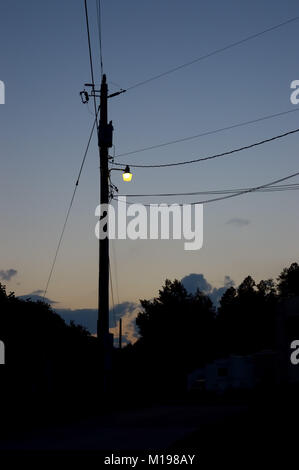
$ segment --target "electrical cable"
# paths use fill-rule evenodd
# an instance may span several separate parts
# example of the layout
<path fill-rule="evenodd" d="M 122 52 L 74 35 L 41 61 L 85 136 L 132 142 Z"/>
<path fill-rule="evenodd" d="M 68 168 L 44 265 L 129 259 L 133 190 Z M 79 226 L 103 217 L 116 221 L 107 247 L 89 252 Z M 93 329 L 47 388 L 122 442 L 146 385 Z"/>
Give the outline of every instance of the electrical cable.
<path fill-rule="evenodd" d="M 269 32 L 271 32 L 286 25 L 296 21 L 299 19 L 299 16 L 297 16 L 259 32 L 246 37 L 242 39 L 215 50 L 190 61 L 180 65 L 142 81 L 136 83 L 126 88 L 126 91 L 128 91 L 141 86 L 170 74 L 198 62 L 208 58 L 232 48 L 242 44 L 246 42 L 261 36 Z"/>
<path fill-rule="evenodd" d="M 85 150 L 80 168 L 71 199 L 67 212 L 66 216 L 59 239 L 50 271 L 47 281 L 43 296 L 43 300 L 45 300 L 45 297 L 48 290 L 49 284 L 51 280 L 54 269 L 64 234 L 75 196 L 79 183 L 83 168 L 89 148 L 95 127 L 97 120 L 97 116 L 99 109 L 98 110 L 90 134 L 87 145 Z"/>
<path fill-rule="evenodd" d="M 285 115 L 299 111 L 299 108 L 295 108 L 290 110 L 273 114 L 268 115 L 258 118 L 252 120 L 246 121 L 221 128 L 205 132 L 191 136 L 189 136 L 169 141 L 163 143 L 141 148 L 123 153 L 118 154 L 113 157 L 117 158 L 143 152 L 149 150 L 151 150 L 186 141 L 199 138 L 205 136 L 211 135 L 225 131 L 244 126 L 270 119 Z"/>
<path fill-rule="evenodd" d="M 99 41 L 100 57 L 100 64 L 101 78 L 103 75 L 103 63 L 102 44 L 102 27 L 101 25 L 102 21 L 101 16 L 102 18 L 101 11 L 101 0 L 96 0 L 97 14 L 97 21 L 99 37 Z"/>
<path fill-rule="evenodd" d="M 91 45 L 90 34 L 89 24 L 88 13 L 87 0 L 84 0 L 85 12 L 86 23 L 87 33 L 88 42 L 89 56 L 90 67 L 92 84 L 93 97 L 94 107 L 94 111 L 95 117 L 97 114 L 97 109 L 95 93 L 95 86 L 94 73 L 92 55 Z"/>
<path fill-rule="evenodd" d="M 120 163 L 114 162 L 115 165 L 122 166 L 127 165 L 133 168 L 161 168 L 185 165 L 213 159 L 230 155 L 239 152 L 271 142 L 282 138 L 299 132 L 299 128 L 294 130 L 283 133 L 267 139 L 260 141 L 228 151 L 220 153 L 205 157 L 201 157 L 190 160 L 185 161 L 168 163 L 162 164 L 136 164 Z"/>
<path fill-rule="evenodd" d="M 231 194 L 247 190 L 251 188 L 237 188 L 235 189 L 218 190 L 202 191 L 188 192 L 172 193 L 168 193 L 134 194 L 118 194 L 118 197 L 160 197 L 187 196 L 202 195 L 228 194 Z M 258 190 L 261 192 L 269 192 L 284 191 L 299 190 L 299 183 L 292 183 L 294 184 L 277 185 L 272 187 L 265 188 Z"/>
<path fill-rule="evenodd" d="M 287 176 L 273 181 L 270 183 L 265 184 L 258 186 L 246 189 L 235 193 L 220 197 L 216 198 L 198 201 L 194 202 L 186 203 L 175 203 L 176 205 L 181 206 L 185 204 L 191 205 L 204 204 L 223 200 L 239 196 L 248 193 L 255 192 L 268 187 L 287 180 L 299 175 L 299 171 L 295 173 Z M 127 204 L 132 204 L 117 198 L 119 197 L 115 197 L 113 198 L 117 200 L 120 202 Z M 157 205 L 156 203 L 154 204 L 142 204 L 143 206 L 150 207 L 153 205 Z M 136 202 L 133 203 L 137 204 Z"/>

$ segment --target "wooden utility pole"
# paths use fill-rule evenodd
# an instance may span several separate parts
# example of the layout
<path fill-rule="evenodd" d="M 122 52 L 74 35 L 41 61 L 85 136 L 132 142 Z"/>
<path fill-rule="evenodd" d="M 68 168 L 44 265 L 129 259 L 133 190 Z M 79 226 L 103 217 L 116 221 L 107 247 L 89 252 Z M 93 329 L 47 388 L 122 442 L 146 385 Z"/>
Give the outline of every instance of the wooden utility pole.
<path fill-rule="evenodd" d="M 119 349 L 123 348 L 122 347 L 122 318 L 120 318 L 119 321 Z"/>
<path fill-rule="evenodd" d="M 104 361 L 104 377 L 105 387 L 107 390 L 108 372 L 111 368 L 111 356 L 113 344 L 113 336 L 109 334 L 109 247 L 108 226 L 106 225 L 103 230 L 107 232 L 106 238 L 100 237 L 99 244 L 99 275 L 98 298 L 98 312 L 97 333 L 100 343 Z M 100 202 L 101 206 L 106 205 L 108 212 L 109 194 L 109 180 L 108 157 L 108 148 L 112 147 L 112 136 L 113 128 L 111 120 L 108 124 L 107 100 L 108 96 L 108 91 L 106 79 L 106 75 L 103 74 L 100 93 L 100 119 L 98 129 L 98 139 L 100 154 Z M 108 222 L 108 215 L 106 211 L 102 213 L 101 218 L 105 218 Z"/>

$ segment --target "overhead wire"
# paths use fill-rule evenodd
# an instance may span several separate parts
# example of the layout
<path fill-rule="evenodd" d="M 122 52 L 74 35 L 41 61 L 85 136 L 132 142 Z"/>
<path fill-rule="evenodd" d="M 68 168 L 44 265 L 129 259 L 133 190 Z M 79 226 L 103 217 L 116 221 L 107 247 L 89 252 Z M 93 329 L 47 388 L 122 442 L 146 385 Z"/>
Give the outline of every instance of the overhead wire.
<path fill-rule="evenodd" d="M 62 229 L 58 242 L 58 243 L 53 260 L 47 281 L 43 296 L 44 301 L 52 276 L 60 248 L 67 224 L 75 196 L 79 183 L 84 165 L 86 160 L 87 155 L 90 145 L 95 127 L 97 120 L 97 116 L 99 109 L 99 107 L 92 127 L 87 144 L 79 170 L 78 176 L 76 180 L 75 185 L 68 209 L 67 211 L 65 220 Z"/>
<path fill-rule="evenodd" d="M 102 22 L 101 17 L 102 19 L 101 6 L 101 0 L 96 0 L 97 14 L 97 20 L 98 30 L 99 40 L 100 60 L 100 66 L 101 78 L 103 75 L 103 62 L 102 43 Z"/>
<path fill-rule="evenodd" d="M 98 114 L 100 107 L 97 108 L 96 99 L 94 95 L 94 113 L 95 117 L 86 148 L 83 157 L 72 195 L 68 208 L 65 219 L 56 249 L 51 267 L 47 281 L 43 296 L 44 301 L 52 276 L 60 248 L 67 224 L 76 193 L 79 183 L 83 168 L 89 148 L 90 144 L 97 121 Z M 92 87 L 94 92 L 94 73 L 92 55 L 89 24 L 88 13 L 87 0 L 84 0 L 84 4 L 86 25 L 87 32 L 88 46 L 89 57 L 91 77 L 93 86 Z"/>
<path fill-rule="evenodd" d="M 279 28 L 299 19 L 299 17 L 295 17 L 255 34 L 254 34 L 216 50 L 162 73 L 128 87 L 127 91 L 145 84 L 174 72 L 190 65 L 217 54 Z M 94 102 L 94 109 L 95 117 L 88 141 L 76 181 L 74 190 L 68 208 L 51 267 L 44 292 L 43 299 L 45 298 L 53 273 L 65 231 L 80 179 L 95 127 L 97 123 L 98 111 L 96 102 L 96 98 L 93 94 Z M 159 167 L 180 165 L 218 157 L 226 155 L 278 139 L 299 131 L 298 129 L 272 138 L 221 154 L 189 161 L 158 165 L 130 165 L 133 167 L 149 167 L 154 168 Z M 238 196 L 247 193 L 260 190 L 267 187 L 294 177 L 299 175 L 299 172 L 269 183 L 253 188 L 248 188 L 244 190 L 218 198 L 211 199 L 204 201 L 192 202 L 191 205 L 213 202 Z M 87 33 L 89 56 L 90 68 L 93 93 L 95 85 L 90 33 L 88 14 L 87 0 L 84 0 Z M 103 72 L 102 42 L 101 27 L 101 5 L 99 0 L 97 3 L 98 22 L 100 49 L 100 57 L 101 75 Z M 284 114 L 295 111 L 295 110 L 275 114 L 257 119 L 255 122 Z M 111 272 L 110 260 L 109 262 L 110 278 L 113 307 L 114 309 L 114 297 Z M 245 125 L 245 123 L 241 123 L 236 125 L 214 131 L 214 133 L 231 128 Z M 117 157 L 146 150 L 148 149 L 140 149 L 142 150 L 117 155 Z M 184 140 L 200 137 L 200 135 L 185 138 Z M 174 141 L 169 143 L 159 144 L 159 146 L 168 145 L 176 142 Z M 251 121 L 246 124 L 254 123 Z M 121 165 L 119 162 L 114 164 Z M 150 148 L 158 148 L 154 146 Z"/>
<path fill-rule="evenodd" d="M 187 192 L 165 193 L 161 193 L 129 194 L 118 194 L 118 197 L 161 197 L 186 196 L 203 195 L 228 194 L 232 194 L 238 192 L 245 191 L 251 188 L 236 188 L 234 189 L 212 190 L 201 191 Z M 272 187 L 272 186 L 258 190 L 261 192 L 269 192 L 284 191 L 299 190 L 299 183 L 294 183 L 292 184 L 276 185 Z"/>
<path fill-rule="evenodd" d="M 97 114 L 97 109 L 95 93 L 95 87 L 94 72 L 92 54 L 89 23 L 87 0 L 84 0 L 85 13 L 86 25 L 87 32 L 88 46 L 89 56 L 90 68 L 92 84 L 93 97 L 94 107 L 94 111 L 95 117 Z"/>
<path fill-rule="evenodd" d="M 248 125 L 274 118 L 292 113 L 299 111 L 299 108 L 295 108 L 290 110 L 268 115 L 257 118 L 239 123 L 234 124 L 224 127 L 209 131 L 206 131 L 198 134 L 177 139 L 145 147 L 122 153 L 116 154 L 113 158 L 117 158 L 134 154 L 167 146 L 182 142 L 183 142 L 218 133 L 229 130 Z"/>
<path fill-rule="evenodd" d="M 175 72 L 203 60 L 225 51 L 249 41 L 280 28 L 298 20 L 299 16 L 297 16 L 285 21 L 263 30 L 257 33 L 248 36 L 242 39 L 229 44 L 225 46 L 203 55 L 188 62 L 182 64 L 173 68 L 144 80 L 136 83 L 126 88 L 126 92 L 149 83 L 153 81 Z"/>
<path fill-rule="evenodd" d="M 115 165 L 121 166 L 128 165 L 133 168 L 163 168 L 168 167 L 179 166 L 196 163 L 226 156 L 239 152 L 253 148 L 288 136 L 299 132 L 299 128 L 293 130 L 285 132 L 285 133 L 274 136 L 273 137 L 244 146 L 240 147 L 224 152 L 211 155 L 211 156 L 195 158 L 195 159 L 178 162 L 167 163 L 155 164 L 136 164 L 120 163 L 114 162 Z"/>
<path fill-rule="evenodd" d="M 297 172 L 282 178 L 280 178 L 269 183 L 246 189 L 240 191 L 235 193 L 220 197 L 193 202 L 183 203 L 176 203 L 176 205 L 181 206 L 185 204 L 191 205 L 204 204 L 224 200 L 235 197 L 240 196 L 247 193 L 255 192 L 273 185 L 277 184 L 295 177 L 299 175 L 299 172 Z M 124 201 L 118 197 L 113 197 L 117 200 L 123 203 L 128 204 L 130 204 L 126 201 Z M 143 204 L 142 202 L 142 205 L 148 207 L 152 207 L 152 204 Z M 156 203 L 153 205 L 157 205 Z"/>

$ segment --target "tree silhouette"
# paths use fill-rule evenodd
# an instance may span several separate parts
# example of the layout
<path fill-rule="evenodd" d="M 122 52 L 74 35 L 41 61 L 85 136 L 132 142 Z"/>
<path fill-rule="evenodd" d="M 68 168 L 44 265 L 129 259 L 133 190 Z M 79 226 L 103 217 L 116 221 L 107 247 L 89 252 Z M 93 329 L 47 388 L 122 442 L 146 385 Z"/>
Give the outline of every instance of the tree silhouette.
<path fill-rule="evenodd" d="M 140 300 L 142 309 L 137 316 L 136 323 L 141 337 L 135 345 L 125 348 L 123 355 L 133 367 L 133 374 L 137 374 L 139 383 L 146 377 L 158 383 L 160 388 L 167 382 L 174 387 L 179 387 L 170 379 L 174 376 L 182 378 L 186 373 L 207 363 L 215 358 L 220 358 L 234 354 L 246 355 L 265 350 L 276 350 L 277 305 L 281 298 L 299 295 L 299 264 L 293 263 L 290 267 L 283 270 L 276 283 L 271 279 L 262 280 L 257 284 L 251 276 L 245 277 L 238 287 L 229 287 L 222 296 L 219 307 L 216 314 L 209 297 L 198 291 L 192 296 L 178 280 L 171 281 L 167 279 L 156 298 L 149 300 Z M 145 389 L 150 393 L 151 385 L 146 379 Z"/>
<path fill-rule="evenodd" d="M 279 276 L 278 279 L 278 290 L 281 297 L 299 296 L 299 265 L 296 263 L 292 263 L 289 268 L 285 268 Z"/>
<path fill-rule="evenodd" d="M 221 299 L 217 317 L 217 333 L 219 348 L 219 355 L 238 354 L 246 354 L 259 351 L 266 349 L 273 348 L 275 343 L 275 308 L 277 300 L 275 285 L 272 279 L 261 281 L 257 286 L 251 276 L 247 276 L 237 289 L 237 290 L 232 287 L 225 292 Z"/>
<path fill-rule="evenodd" d="M 0 338 L 5 344 L 6 364 L 0 372 L 5 374 L 6 379 L 0 390 L 0 399 L 5 393 L 5 401 L 9 413 L 14 412 L 23 413 L 34 409 L 36 414 L 38 404 L 45 400 L 48 406 L 42 413 L 64 410 L 68 407 L 62 399 L 63 395 L 68 397 L 68 405 L 78 398 L 82 400 L 84 396 L 91 395 L 91 390 L 97 390 L 93 381 L 94 372 L 98 367 L 98 352 L 95 338 L 91 337 L 85 328 L 73 324 L 69 325 L 44 302 L 18 299 L 13 293 L 6 294 L 6 287 L 0 284 Z"/>
<path fill-rule="evenodd" d="M 211 300 L 199 291 L 193 295 L 188 293 L 182 284 L 177 280 L 171 281 L 167 279 L 164 286 L 159 292 L 159 296 L 151 300 L 141 300 L 142 311 L 138 315 L 136 321 L 143 344 L 154 351 L 168 355 L 180 363 L 184 363 L 184 367 L 191 368 L 194 361 L 203 362 L 209 357 L 213 348 L 212 344 L 213 340 L 212 336 L 215 316 L 215 312 Z"/>
<path fill-rule="evenodd" d="M 188 293 L 182 284 L 177 280 L 171 281 L 167 279 L 158 296 L 151 300 L 141 300 L 142 311 L 137 316 L 136 323 L 141 337 L 134 348 L 140 360 L 139 365 L 139 371 L 145 371 L 146 376 L 156 377 L 160 388 L 166 389 L 178 390 L 186 378 L 186 373 L 196 367 L 202 365 L 213 357 L 214 343 L 214 333 L 215 311 L 209 298 L 198 291 L 193 295 Z"/>

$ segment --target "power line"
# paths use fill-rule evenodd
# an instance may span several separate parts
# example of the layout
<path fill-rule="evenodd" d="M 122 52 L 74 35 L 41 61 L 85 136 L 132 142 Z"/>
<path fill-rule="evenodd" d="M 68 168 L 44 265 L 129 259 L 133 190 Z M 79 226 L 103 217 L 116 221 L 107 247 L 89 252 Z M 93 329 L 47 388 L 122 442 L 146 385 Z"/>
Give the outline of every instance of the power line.
<path fill-rule="evenodd" d="M 123 89 L 123 87 L 119 84 L 110 80 L 108 81 L 108 85 L 109 83 L 113 85 L 115 87 L 121 89 Z"/>
<path fill-rule="evenodd" d="M 298 20 L 299 16 L 297 16 L 286 21 L 278 24 L 259 32 L 246 37 L 238 41 L 228 44 L 228 45 L 201 56 L 197 58 L 168 70 L 132 85 L 132 86 L 126 88 L 127 91 L 131 90 L 163 77 L 200 61 L 215 55 L 242 44 L 246 42 L 261 36 L 267 33 L 275 30 Z"/>
<path fill-rule="evenodd" d="M 163 143 L 141 148 L 127 152 L 118 154 L 113 158 L 117 158 L 143 152 L 149 150 L 155 149 L 182 142 L 190 140 L 199 138 L 205 136 L 211 135 L 243 126 L 252 124 L 266 120 L 274 118 L 285 115 L 299 111 L 299 108 L 295 108 L 290 110 L 268 115 L 251 120 L 238 123 L 228 126 L 205 132 L 191 136 L 189 136 L 169 141 Z"/>
<path fill-rule="evenodd" d="M 102 29 L 101 22 L 102 24 L 101 5 L 101 0 L 96 0 L 97 14 L 97 20 L 99 39 L 100 57 L 100 62 L 101 78 L 103 75 L 103 63 L 102 44 Z"/>
<path fill-rule="evenodd" d="M 273 181 L 269 183 L 254 187 L 239 191 L 239 192 L 216 198 L 198 201 L 194 202 L 182 203 L 175 203 L 180 206 L 181 206 L 185 204 L 194 205 L 201 204 L 205 204 L 209 203 L 223 200 L 239 196 L 248 193 L 255 192 L 268 187 L 282 182 L 295 177 L 299 175 L 299 171 L 295 173 L 287 176 Z M 126 204 L 130 204 L 126 201 L 123 201 L 117 197 L 115 197 L 115 199 Z M 151 204 L 142 204 L 143 206 L 150 207 L 153 205 Z"/>
<path fill-rule="evenodd" d="M 221 157 L 226 156 L 242 151 L 268 143 L 299 132 L 299 128 L 294 130 L 260 141 L 228 151 L 216 154 L 206 157 L 201 157 L 186 161 L 169 163 L 161 164 L 148 164 L 144 165 L 138 164 L 129 164 L 130 167 L 135 168 L 161 168 L 177 166 L 185 165 L 213 159 Z M 124 163 L 113 163 L 119 166 L 124 166 Z"/>
<path fill-rule="evenodd" d="M 89 148 L 97 120 L 97 115 L 99 110 L 98 110 L 92 127 L 88 141 L 83 157 L 80 167 L 77 179 L 76 178 L 75 186 L 67 212 L 66 216 L 59 239 L 50 271 L 47 281 L 43 296 L 44 301 L 49 285 L 52 276 L 62 241 L 67 224 L 75 196 L 79 183 L 83 168 Z"/>
<path fill-rule="evenodd" d="M 175 193 L 168 193 L 134 194 L 118 194 L 118 196 L 135 197 L 161 197 L 184 196 L 205 195 L 228 194 L 233 194 L 237 192 L 246 191 L 251 188 L 237 188 L 235 189 L 214 190 L 206 191 L 185 192 Z M 288 184 L 272 186 L 258 190 L 261 192 L 271 192 L 282 191 L 299 190 L 299 183 L 294 183 L 292 184 Z"/>
<path fill-rule="evenodd" d="M 87 33 L 88 42 L 89 56 L 90 68 L 91 74 L 92 86 L 93 96 L 94 106 L 94 110 L 95 116 L 97 115 L 96 96 L 95 98 L 94 88 L 95 82 L 94 77 L 94 73 L 92 55 L 91 45 L 90 34 L 89 24 L 88 13 L 87 0 L 84 0 L 85 14 Z"/>

